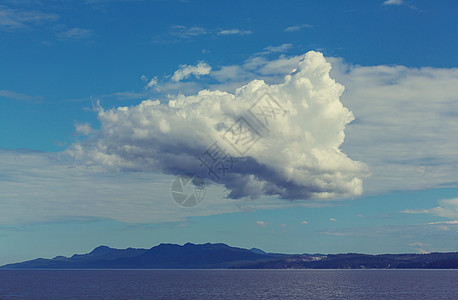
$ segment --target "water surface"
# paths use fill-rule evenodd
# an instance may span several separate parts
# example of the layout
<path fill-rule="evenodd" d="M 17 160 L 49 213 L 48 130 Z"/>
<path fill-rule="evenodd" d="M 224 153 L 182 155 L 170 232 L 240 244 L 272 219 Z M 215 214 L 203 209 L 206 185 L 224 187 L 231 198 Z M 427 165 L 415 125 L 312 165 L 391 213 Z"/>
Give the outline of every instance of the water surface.
<path fill-rule="evenodd" d="M 0 272 L 0 299 L 458 299 L 458 270 L 32 270 L 34 271 L 5 270 Z"/>

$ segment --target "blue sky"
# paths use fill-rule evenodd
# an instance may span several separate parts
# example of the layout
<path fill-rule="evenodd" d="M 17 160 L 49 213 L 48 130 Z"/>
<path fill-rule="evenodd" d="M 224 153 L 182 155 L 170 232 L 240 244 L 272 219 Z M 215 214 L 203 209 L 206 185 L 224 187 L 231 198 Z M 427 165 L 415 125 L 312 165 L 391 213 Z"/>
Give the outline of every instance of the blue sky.
<path fill-rule="evenodd" d="M 456 251 L 458 208 L 458 158 L 456 154 L 458 130 L 457 5 L 456 1 L 292 1 L 287 3 L 279 1 L 26 1 L 5 0 L 0 7 L 0 263 L 90 251 L 101 243 L 115 247 L 150 247 L 161 242 L 219 242 L 280 252 L 361 252 L 374 253 Z M 185 161 L 194 160 L 216 136 L 212 124 L 229 120 L 234 112 L 243 114 L 259 86 L 283 101 L 292 114 L 256 144 L 236 170 L 219 182 L 210 182 L 205 199 L 193 208 L 178 207 L 168 193 L 175 175 L 187 169 Z M 289 73 L 297 83 L 310 79 L 314 93 L 300 93 L 284 83 Z M 299 109 L 297 99 L 320 94 L 328 105 L 306 101 L 311 109 Z M 345 87 L 345 91 L 331 81 L 320 82 L 324 73 Z M 176 113 L 168 100 L 177 101 L 184 109 Z M 333 70 L 320 74 L 330 62 Z M 314 157 L 318 163 L 312 166 L 307 157 Z M 294 144 L 300 136 L 302 144 Z M 152 105 L 158 108 L 149 114 Z"/>

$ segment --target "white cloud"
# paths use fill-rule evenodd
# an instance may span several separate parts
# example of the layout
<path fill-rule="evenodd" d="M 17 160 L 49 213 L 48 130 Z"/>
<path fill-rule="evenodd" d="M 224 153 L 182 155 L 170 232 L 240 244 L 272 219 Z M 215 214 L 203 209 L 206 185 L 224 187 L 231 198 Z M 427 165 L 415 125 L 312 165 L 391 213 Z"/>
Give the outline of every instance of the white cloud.
<path fill-rule="evenodd" d="M 0 4 L 0 28 L 9 29 L 15 29 L 26 28 L 44 23 L 45 22 L 52 22 L 58 20 L 59 16 L 55 14 L 51 13 L 47 13 L 37 10 L 27 10 L 10 8 Z"/>
<path fill-rule="evenodd" d="M 279 46 L 269 46 L 263 49 L 270 53 L 274 53 L 285 52 L 291 48 L 292 46 L 293 45 L 289 43 L 285 43 Z"/>
<path fill-rule="evenodd" d="M 448 199 L 440 200 L 439 202 L 440 206 L 429 209 L 430 213 L 441 217 L 452 218 L 458 218 L 458 198 L 453 198 L 455 199 Z M 454 224 L 456 223 L 452 222 L 448 224 Z"/>
<path fill-rule="evenodd" d="M 330 218 L 328 219 L 332 222 L 336 222 L 337 220 L 334 218 Z"/>
<path fill-rule="evenodd" d="M 151 88 L 158 85 L 158 82 L 157 77 L 152 78 L 147 84 L 147 87 L 150 88 Z"/>
<path fill-rule="evenodd" d="M 240 65 L 224 66 L 209 73 L 219 84 L 209 86 L 232 92 L 203 91 L 191 96 L 170 97 L 170 105 L 148 100 L 136 106 L 98 111 L 102 129 L 94 132 L 84 145 L 73 145 L 69 152 L 90 165 L 70 168 L 64 164 L 57 167 L 47 158 L 46 163 L 32 164 L 20 163 L 22 176 L 17 178 L 17 164 L 10 156 L 1 155 L 10 165 L 1 170 L 0 177 L 18 179 L 0 182 L 0 197 L 3 201 L 0 211 L 3 219 L 23 218 L 46 220 L 46 216 L 91 215 L 135 222 L 128 214 L 134 211 L 133 206 L 123 214 L 125 199 L 133 198 L 126 191 L 136 190 L 143 204 L 134 201 L 132 205 L 143 212 L 138 222 L 179 220 L 195 212 L 182 213 L 167 209 L 163 216 L 150 210 L 150 193 L 157 193 L 142 186 L 147 180 L 141 181 L 145 174 L 140 172 L 127 173 L 132 180 L 120 186 L 124 173 L 92 172 L 99 164 L 117 170 L 142 170 L 174 173 L 199 167 L 197 159 L 211 142 L 219 139 L 219 134 L 253 103 L 259 90 L 266 89 L 290 112 L 302 101 L 300 95 L 307 97 L 324 95 L 332 87 L 339 92 L 343 89 L 331 79 L 322 82 L 311 76 L 326 68 L 326 63 L 311 63 L 317 60 L 304 60 L 304 56 L 282 57 L 273 60 L 257 55 Z M 277 191 L 267 191 L 264 187 L 274 182 L 275 187 L 284 186 L 290 178 L 299 178 L 308 171 L 311 176 L 303 184 L 314 187 L 322 185 L 322 179 L 331 181 L 340 173 L 332 171 L 336 164 L 332 161 L 326 169 L 319 159 L 311 159 L 314 164 L 299 164 L 297 152 L 311 158 L 322 150 L 318 145 L 329 145 L 320 139 L 313 147 L 303 147 L 300 132 L 311 132 L 305 138 L 321 136 L 335 126 L 333 122 L 339 119 L 341 132 L 345 129 L 345 142 L 339 148 L 349 155 L 348 164 L 352 165 L 354 160 L 368 162 L 373 177 L 365 179 L 365 189 L 371 194 L 403 189 L 419 189 L 457 185 L 458 161 L 455 149 L 458 149 L 458 110 L 456 90 L 458 83 L 458 68 L 409 68 L 401 66 L 354 66 L 334 58 L 327 58 L 334 65 L 330 76 L 344 84 L 347 89 L 339 99 L 355 114 L 356 120 L 345 126 L 342 109 L 329 120 L 308 118 L 307 110 L 300 105 L 300 115 L 306 115 L 305 120 L 281 119 L 268 136 L 259 141 L 247 154 L 250 159 L 244 165 L 253 172 L 233 171 L 220 183 L 238 191 L 231 196 L 273 194 Z M 402 211 L 406 213 L 429 213 L 455 220 L 457 212 L 453 203 L 441 202 L 437 207 Z M 202 88 L 199 82 L 169 82 L 162 88 L 191 94 Z M 71 186 L 73 174 L 63 172 L 78 170 L 79 177 L 69 200 L 74 201 L 80 210 L 64 210 L 65 194 L 63 187 Z M 145 93 L 124 92 L 100 96 L 118 99 L 144 99 L 152 96 Z M 154 185 L 154 189 L 163 190 L 158 197 L 157 211 L 161 210 L 171 178 L 168 174 L 161 185 Z M 109 191 L 113 185 L 113 193 L 105 193 L 94 185 L 94 174 L 103 174 L 102 190 Z M 356 189 L 340 190 L 341 179 L 335 186 L 337 193 L 324 196 L 352 195 Z M 206 209 L 200 215 L 206 215 L 234 210 L 214 206 L 214 210 Z M 287 145 L 293 140 L 297 140 L 286 157 L 278 145 Z M 448 232 L 452 224 L 429 224 L 437 230 Z M 290 203 L 267 203 L 266 197 L 261 197 L 265 208 L 279 207 Z M 309 112 L 312 117 L 320 111 L 331 113 L 327 108 L 335 101 Z M 0 96 L 27 99 L 27 95 L 9 93 L 1 91 Z M 299 195 L 278 194 L 284 197 L 304 196 L 299 186 L 292 189 Z M 269 168 L 269 178 L 263 177 L 260 167 Z M 276 139 L 282 130 L 286 130 L 291 134 Z M 266 82 L 256 81 L 243 86 L 254 78 L 261 78 Z M 108 204 L 112 210 L 108 213 L 102 212 Z M 312 101 L 307 100 L 308 110 L 312 110 Z M 352 170 L 343 169 L 343 175 L 350 174 Z M 21 207 L 27 207 L 27 214 L 21 212 Z M 361 170 L 353 172 L 358 179 Z M 94 213 L 86 207 L 97 207 Z M 290 77 L 286 82 L 284 75 L 291 73 Z M 30 172 L 41 168 L 43 173 Z M 309 71 L 304 77 L 304 65 Z M 240 175 L 242 185 L 235 180 Z M 322 123 L 327 125 L 319 130 Z"/>
<path fill-rule="evenodd" d="M 453 220 L 451 221 L 447 221 L 431 222 L 429 223 L 430 225 L 441 224 L 455 225 L 458 224 L 458 220 Z"/>
<path fill-rule="evenodd" d="M 145 89 L 153 88 L 158 86 L 158 77 L 156 76 L 150 79 L 145 75 L 142 75 L 140 79 L 146 83 Z"/>
<path fill-rule="evenodd" d="M 351 108 L 357 120 L 349 125 L 346 132 L 346 140 L 342 148 L 351 158 L 367 162 L 373 175 L 365 181 L 365 190 L 371 193 L 375 193 L 398 190 L 410 190 L 454 186 L 458 185 L 458 158 L 454 149 L 458 149 L 458 107 L 456 88 L 458 84 L 458 68 L 409 68 L 402 66 L 352 66 L 336 59 L 330 59 L 334 67 L 331 75 L 346 86 L 346 90 L 341 99 L 344 104 Z"/>
<path fill-rule="evenodd" d="M 328 58 L 332 65 L 331 76 L 345 85 L 345 90 L 340 99 L 355 114 L 356 120 L 345 127 L 345 141 L 340 148 L 354 160 L 365 162 L 370 167 L 371 177 L 365 179 L 365 190 L 371 194 L 406 189 L 410 190 L 454 186 L 458 186 L 458 158 L 454 149 L 458 149 L 458 118 L 458 97 L 456 93 L 458 82 L 458 68 L 409 68 L 402 66 L 361 66 L 349 65 L 340 59 Z M 239 88 L 258 78 L 274 85 L 283 83 L 285 74 L 295 73 L 302 56 L 282 57 L 270 59 L 260 55 L 249 58 L 241 65 L 221 66 L 207 74 L 218 82 L 206 86 L 213 90 L 218 89 L 233 94 Z M 164 84 L 154 90 L 166 94 L 194 94 L 203 89 L 201 83 L 195 81 L 175 82 L 171 81 Z"/>
<path fill-rule="evenodd" d="M 267 225 L 267 223 L 263 221 L 257 221 L 256 224 L 261 227 L 264 227 L 264 229 Z"/>
<path fill-rule="evenodd" d="M 403 0 L 387 0 L 382 4 L 387 5 L 399 5 L 403 4 Z"/>
<path fill-rule="evenodd" d="M 412 214 L 431 214 L 437 216 L 448 218 L 458 218 L 458 198 L 451 199 L 447 199 L 439 200 L 439 206 L 428 209 L 406 210 L 401 211 L 401 213 Z M 454 221 L 437 222 L 433 222 L 428 224 L 458 224 L 458 221 L 452 220 Z"/>
<path fill-rule="evenodd" d="M 144 101 L 136 106 L 106 110 L 99 108 L 98 116 L 102 130 L 83 144 L 74 144 L 67 152 L 83 162 L 99 164 L 117 170 L 150 171 L 154 170 L 170 174 L 189 172 L 200 174 L 225 186 L 230 191 L 229 198 L 254 197 L 274 195 L 290 199 L 334 199 L 338 197 L 350 197 L 362 194 L 362 178 L 365 168 L 362 163 L 349 159 L 339 148 L 345 137 L 344 130 L 346 125 L 353 120 L 353 114 L 338 100 L 344 88 L 329 77 L 330 66 L 320 52 L 309 52 L 300 59 L 295 74 L 286 76 L 281 84 L 269 85 L 262 81 L 255 80 L 237 90 L 234 95 L 226 92 L 202 90 L 197 95 L 176 97 L 165 104 L 155 105 L 150 101 Z M 240 160 L 231 169 L 219 177 L 207 170 L 199 158 L 204 159 L 209 156 L 203 153 L 214 142 Z M 256 141 L 248 151 L 237 152 L 233 147 L 235 142 L 229 128 L 237 121 L 239 116 L 244 116 L 254 130 L 250 130 L 245 137 Z M 247 112 L 255 102 L 265 96 L 253 110 L 257 114 L 264 105 L 281 105 L 281 110 L 271 116 L 272 120 L 259 116 L 257 120 Z M 186 75 L 177 75 L 177 80 Z"/>
<path fill-rule="evenodd" d="M 71 28 L 60 32 L 56 33 L 56 37 L 59 39 L 64 40 L 78 40 L 90 37 L 92 35 L 92 31 L 88 29 L 78 28 Z"/>
<path fill-rule="evenodd" d="M 189 77 L 193 75 L 198 78 L 201 75 L 206 75 L 210 73 L 211 69 L 211 68 L 207 63 L 203 62 L 199 62 L 196 66 L 188 65 L 181 65 L 179 69 L 175 71 L 174 75 L 172 76 L 172 80 L 176 82 L 180 81 Z"/>
<path fill-rule="evenodd" d="M 84 135 L 86 136 L 92 133 L 93 129 L 91 127 L 89 123 L 79 124 L 81 123 L 75 123 L 75 129 L 78 134 Z"/>
<path fill-rule="evenodd" d="M 304 28 L 308 28 L 312 27 L 312 25 L 306 24 L 299 24 L 301 25 L 296 25 L 285 28 L 284 32 L 295 32 L 300 30 Z"/>
<path fill-rule="evenodd" d="M 252 32 L 248 30 L 242 30 L 235 28 L 227 30 L 222 30 L 218 32 L 218 35 L 247 35 L 252 34 Z"/>

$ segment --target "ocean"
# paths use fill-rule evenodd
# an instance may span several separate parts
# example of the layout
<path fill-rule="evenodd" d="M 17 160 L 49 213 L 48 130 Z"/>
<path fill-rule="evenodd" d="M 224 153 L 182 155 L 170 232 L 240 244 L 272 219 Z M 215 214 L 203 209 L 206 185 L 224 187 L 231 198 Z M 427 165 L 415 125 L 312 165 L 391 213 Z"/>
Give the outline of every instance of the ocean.
<path fill-rule="evenodd" d="M 23 270 L 1 270 L 0 275 L 0 299 L 458 299 L 458 270 Z"/>

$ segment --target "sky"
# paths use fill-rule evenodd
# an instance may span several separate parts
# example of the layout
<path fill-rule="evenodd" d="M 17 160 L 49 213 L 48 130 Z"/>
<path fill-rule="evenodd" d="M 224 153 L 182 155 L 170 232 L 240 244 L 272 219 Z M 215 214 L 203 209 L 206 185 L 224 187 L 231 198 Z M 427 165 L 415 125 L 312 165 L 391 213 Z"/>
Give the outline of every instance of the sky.
<path fill-rule="evenodd" d="M 75 1 L 5 0 L 0 2 L 0 264 L 37 258 L 88 252 L 98 246 L 150 248 L 160 243 L 223 242 L 233 246 L 288 253 L 425 253 L 437 251 L 458 251 L 458 57 L 458 3 L 454 1 L 387 0 L 353 1 L 146 1 L 100 0 Z"/>

